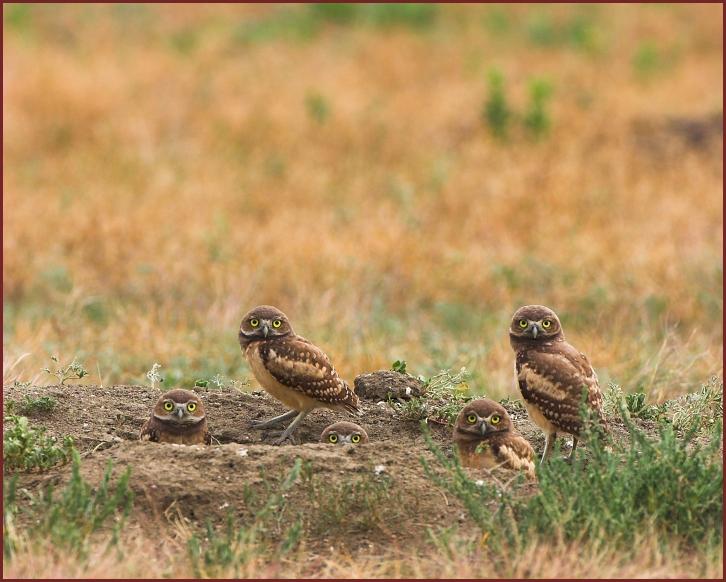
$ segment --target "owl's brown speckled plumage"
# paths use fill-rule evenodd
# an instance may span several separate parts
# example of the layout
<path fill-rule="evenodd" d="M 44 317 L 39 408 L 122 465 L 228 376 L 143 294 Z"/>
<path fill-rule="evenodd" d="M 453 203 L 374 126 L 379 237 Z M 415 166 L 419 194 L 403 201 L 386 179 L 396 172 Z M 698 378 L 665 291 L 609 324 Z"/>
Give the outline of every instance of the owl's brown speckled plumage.
<path fill-rule="evenodd" d="M 202 402 L 196 394 L 190 391 L 181 389 L 174 389 L 162 395 L 156 403 L 150 417 L 141 428 L 139 439 L 154 442 L 190 445 L 205 444 L 211 444 L 211 436 L 208 429 L 204 407 Z"/>
<path fill-rule="evenodd" d="M 290 435 L 300 421 L 313 409 L 321 407 L 357 412 L 359 408 L 359 398 L 344 380 L 340 378 L 326 354 L 311 342 L 295 334 L 286 315 L 273 306 L 259 306 L 247 313 L 242 320 L 239 333 L 239 342 L 255 377 L 266 391 L 291 409 L 288 413 L 265 422 L 256 423 L 257 428 L 268 428 L 297 416 L 276 442 L 281 443 Z"/>
<path fill-rule="evenodd" d="M 492 400 L 484 398 L 469 402 L 458 415 L 454 425 L 453 436 L 462 464 L 467 467 L 492 469 L 498 467 L 524 471 L 529 478 L 535 479 L 534 453 L 531 446 L 517 431 L 503 406 Z"/>
<path fill-rule="evenodd" d="M 596 374 L 586 356 L 566 341 L 557 315 L 548 307 L 537 305 L 530 305 L 519 308 L 513 316 L 509 332 L 511 345 L 516 355 L 515 368 L 517 380 L 531 419 L 543 429 L 547 436 L 543 460 L 550 454 L 558 431 L 573 435 L 572 455 L 575 450 L 583 425 L 580 409 L 584 391 L 586 401 L 594 415 L 605 429 L 601 392 Z"/>

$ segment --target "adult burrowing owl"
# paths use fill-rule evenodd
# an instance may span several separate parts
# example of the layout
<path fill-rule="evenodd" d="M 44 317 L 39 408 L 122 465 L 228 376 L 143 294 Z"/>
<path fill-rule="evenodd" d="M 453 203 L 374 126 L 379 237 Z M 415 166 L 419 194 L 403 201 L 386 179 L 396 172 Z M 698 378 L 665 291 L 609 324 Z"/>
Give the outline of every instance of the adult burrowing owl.
<path fill-rule="evenodd" d="M 140 432 L 139 440 L 147 440 L 155 442 L 170 443 L 190 445 L 199 444 L 210 444 L 211 436 L 208 431 L 205 412 L 203 404 L 197 395 L 187 390 L 179 389 L 174 389 L 162 395 L 157 402 L 150 417 L 143 426 Z"/>
<path fill-rule="evenodd" d="M 509 332 L 511 345 L 516 354 L 515 370 L 517 380 L 531 419 L 543 429 L 547 436 L 542 458 L 543 462 L 550 454 L 558 431 L 573 434 L 572 459 L 583 425 L 580 409 L 584 391 L 587 405 L 592 409 L 594 418 L 599 420 L 605 429 L 605 422 L 602 406 L 602 396 L 596 375 L 586 356 L 577 350 L 566 341 L 557 315 L 548 307 L 537 305 L 530 305 L 519 308 L 513 316 Z"/>
<path fill-rule="evenodd" d="M 267 421 L 252 423 L 257 428 L 269 428 L 295 417 L 275 443 L 281 444 L 312 409 L 321 407 L 359 412 L 359 399 L 344 380 L 339 377 L 325 353 L 307 340 L 295 334 L 286 315 L 273 306 L 259 306 L 247 313 L 242 320 L 239 333 L 239 342 L 255 377 L 267 392 L 293 410 Z"/>
<path fill-rule="evenodd" d="M 369 442 L 369 438 L 367 432 L 360 426 L 354 423 L 345 421 L 341 421 L 333 424 L 325 428 L 321 435 L 320 442 L 335 444 L 364 444 Z"/>
<path fill-rule="evenodd" d="M 478 399 L 467 404 L 458 415 L 454 426 L 453 439 L 456 445 L 463 465 L 476 468 L 492 468 L 500 466 L 523 471 L 531 478 L 535 478 L 534 453 L 532 447 L 519 433 L 513 425 L 504 407 L 495 401 L 488 399 Z"/>

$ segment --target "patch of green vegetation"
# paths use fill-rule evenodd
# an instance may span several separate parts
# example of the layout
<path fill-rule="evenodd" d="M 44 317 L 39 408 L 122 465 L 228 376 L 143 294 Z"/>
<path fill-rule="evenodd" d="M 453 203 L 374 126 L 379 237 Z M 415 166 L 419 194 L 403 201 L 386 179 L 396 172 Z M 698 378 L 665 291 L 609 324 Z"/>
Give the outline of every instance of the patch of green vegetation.
<path fill-rule="evenodd" d="M 650 40 L 645 40 L 639 44 L 632 58 L 632 67 L 638 77 L 642 80 L 647 80 L 651 78 L 656 74 L 667 68 L 668 60 L 656 43 Z"/>
<path fill-rule="evenodd" d="M 30 512 L 34 519 L 29 531 L 29 538 L 40 537 L 48 539 L 56 546 L 72 553 L 81 558 L 87 557 L 88 545 L 92 534 L 110 526 L 111 534 L 109 544 L 115 544 L 133 504 L 133 494 L 128 485 L 130 469 L 126 470 L 117 480 L 115 487 L 111 486 L 112 463 L 110 462 L 99 485 L 92 486 L 81 477 L 80 470 L 81 463 L 78 451 L 72 450 L 72 478 L 57 497 L 51 484 L 39 498 L 32 498 L 26 511 Z M 8 486 L 4 488 L 5 524 L 11 524 L 18 510 L 16 503 L 15 477 Z M 5 557 L 10 557 L 21 541 L 16 538 L 4 542 Z"/>
<path fill-rule="evenodd" d="M 646 393 L 640 392 L 624 394 L 619 385 L 611 383 L 604 392 L 604 408 L 607 416 L 616 416 L 622 408 L 628 416 L 649 420 L 655 420 L 672 425 L 676 431 L 688 433 L 693 432 L 701 434 L 710 432 L 719 427 L 723 414 L 723 379 L 713 376 L 700 390 L 659 404 L 648 404 Z"/>
<path fill-rule="evenodd" d="M 204 540 L 195 534 L 191 536 L 187 543 L 188 554 L 192 565 L 195 577 L 215 577 L 233 571 L 236 578 L 241 577 L 243 566 L 262 555 L 280 557 L 297 546 L 301 535 L 301 525 L 299 521 L 293 520 L 283 533 L 281 543 L 274 545 L 267 534 L 268 528 L 276 528 L 286 508 L 286 492 L 294 485 L 301 473 L 302 463 L 301 459 L 296 459 L 295 463 L 290 471 L 269 494 L 260 508 L 255 510 L 251 523 L 245 526 L 236 525 L 232 515 L 228 515 L 225 527 L 220 531 L 207 522 Z M 253 505 L 256 501 L 250 489 L 246 488 L 243 494 L 246 505 Z"/>
<path fill-rule="evenodd" d="M 67 436 L 60 442 L 55 437 L 47 436 L 44 428 L 35 428 L 30 425 L 26 416 L 10 415 L 6 418 L 8 425 L 4 432 L 3 447 L 3 461 L 4 471 L 29 471 L 34 469 L 45 470 L 57 464 L 67 462 L 70 457 L 73 445 L 72 437 Z"/>
<path fill-rule="evenodd" d="M 553 92 L 552 84 L 548 80 L 540 78 L 536 78 L 529 81 L 529 94 L 530 100 L 528 108 L 524 115 L 523 120 L 524 125 L 530 133 L 536 139 L 540 139 L 546 135 L 549 131 L 551 126 L 551 116 L 547 108 Z"/>
<path fill-rule="evenodd" d="M 465 403 L 472 399 L 468 383 L 471 375 L 464 367 L 455 373 L 445 369 L 424 382 L 424 396 L 412 398 L 404 402 L 390 402 L 391 406 L 406 420 L 418 420 L 431 421 L 452 426 L 456 417 Z"/>
<path fill-rule="evenodd" d="M 47 367 L 42 370 L 48 374 L 56 377 L 62 386 L 67 380 L 78 380 L 88 375 L 88 372 L 82 363 L 78 362 L 74 359 L 68 364 L 64 366 L 59 365 L 59 358 L 56 356 L 51 356 L 51 360 L 56 364 L 55 369 Z"/>
<path fill-rule="evenodd" d="M 504 139 L 508 136 L 509 128 L 513 114 L 508 103 L 505 88 L 504 76 L 498 69 L 490 69 L 488 76 L 488 82 L 489 90 L 482 114 L 483 119 L 491 132 L 497 139 Z"/>
<path fill-rule="evenodd" d="M 625 441 L 607 443 L 591 434 L 586 451 L 579 449 L 572 464 L 556 455 L 537 469 L 539 488 L 535 495 L 522 495 L 520 489 L 523 476 L 507 483 L 494 480 L 471 481 L 456 458 L 449 458 L 435 445 L 425 430 L 428 446 L 444 469 L 443 475 L 422 458 L 426 473 L 434 482 L 459 498 L 471 517 L 481 529 L 483 538 L 492 549 L 521 548 L 534 536 L 553 537 L 567 541 L 595 541 L 605 538 L 626 552 L 639 533 L 651 532 L 661 539 L 675 539 L 692 545 L 721 544 L 723 468 L 719 453 L 721 434 L 718 429 L 706 446 L 692 447 L 693 432 L 680 439 L 671 425 L 663 425 L 656 440 L 634 426 L 623 408 L 621 416 L 630 436 Z"/>
<path fill-rule="evenodd" d="M 723 380 L 717 377 L 713 377 L 697 392 L 685 395 L 666 403 L 667 409 L 671 416 L 671 421 L 675 429 L 689 433 L 693 431 L 710 432 L 716 430 L 720 431 L 721 424 L 723 417 Z"/>
<path fill-rule="evenodd" d="M 37 414 L 51 413 L 57 405 L 57 401 L 53 398 L 49 396 L 33 397 L 29 395 L 25 395 L 22 401 L 8 400 L 6 403 L 6 409 L 9 413 L 13 414 L 17 413 L 21 415 L 30 416 Z"/>
<path fill-rule="evenodd" d="M 327 121 L 331 112 L 331 107 L 328 99 L 319 93 L 312 92 L 305 96 L 305 108 L 311 120 L 321 125 Z"/>
<path fill-rule="evenodd" d="M 4 21 L 8 28 L 22 33 L 27 31 L 30 27 L 32 23 L 32 5 L 24 3 L 9 3 L 4 5 L 3 9 Z"/>
<path fill-rule="evenodd" d="M 526 32 L 530 42 L 536 45 L 549 48 L 562 47 L 570 47 L 585 52 L 596 52 L 602 48 L 602 32 L 595 20 L 593 14 L 583 12 L 574 14 L 561 22 L 557 22 L 549 13 L 540 11 L 533 13 L 526 25 Z"/>
<path fill-rule="evenodd" d="M 281 8 L 262 18 L 240 24 L 235 34 L 235 39 L 240 42 L 256 42 L 280 39 L 299 41 L 310 40 L 320 33 L 325 25 L 352 27 L 367 27 L 384 29 L 396 27 L 406 28 L 415 31 L 423 31 L 433 26 L 437 20 L 439 9 L 435 4 L 414 3 L 315 3 L 298 6 Z"/>

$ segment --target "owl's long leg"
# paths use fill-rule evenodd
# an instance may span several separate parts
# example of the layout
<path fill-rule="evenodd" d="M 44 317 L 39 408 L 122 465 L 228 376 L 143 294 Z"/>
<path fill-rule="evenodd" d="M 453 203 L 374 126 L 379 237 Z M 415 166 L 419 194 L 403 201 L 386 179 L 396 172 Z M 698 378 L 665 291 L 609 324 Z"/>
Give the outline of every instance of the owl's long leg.
<path fill-rule="evenodd" d="M 551 455 L 554 444 L 557 434 L 556 432 L 552 432 L 547 435 L 546 440 L 545 446 L 542 457 L 541 462 L 544 462 Z"/>
<path fill-rule="evenodd" d="M 309 411 L 304 410 L 300 411 L 298 415 L 283 432 L 279 438 L 274 441 L 274 444 L 282 444 L 289 436 L 293 432 L 296 427 L 309 413 Z"/>
<path fill-rule="evenodd" d="M 573 436 L 571 453 L 570 454 L 568 458 L 569 463 L 570 462 L 574 460 L 575 452 L 578 442 L 578 438 L 574 436 Z"/>
<path fill-rule="evenodd" d="M 250 425 L 254 428 L 260 429 L 264 429 L 273 427 L 278 425 L 292 418 L 298 414 L 298 411 L 294 410 L 291 410 L 283 414 L 265 421 L 255 420 L 251 421 Z"/>

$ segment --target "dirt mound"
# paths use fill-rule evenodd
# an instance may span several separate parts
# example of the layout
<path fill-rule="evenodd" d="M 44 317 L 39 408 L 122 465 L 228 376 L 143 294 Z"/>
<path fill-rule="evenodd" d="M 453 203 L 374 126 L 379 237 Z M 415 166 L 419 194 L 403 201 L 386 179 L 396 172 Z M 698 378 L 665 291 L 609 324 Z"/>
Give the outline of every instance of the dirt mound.
<path fill-rule="evenodd" d="M 136 496 L 130 523 L 153 535 L 165 531 L 172 516 L 198 528 L 207 520 L 221 524 L 230 513 L 247 524 L 300 458 L 303 465 L 302 476 L 285 495 L 288 519 L 305 519 L 305 532 L 312 532 L 307 545 L 329 547 L 331 537 L 340 542 L 340 531 L 345 532 L 345 546 L 369 548 L 378 544 L 416 543 L 426 525 L 440 524 L 449 525 L 468 520 L 460 504 L 434 485 L 422 468 L 421 457 L 431 459 L 417 420 L 405 418 L 387 402 L 363 401 L 361 418 L 354 419 L 366 428 L 372 442 L 366 445 L 339 447 L 318 443 L 319 435 L 328 424 L 351 416 L 321 409 L 307 417 L 298 432 L 302 444 L 266 445 L 266 433 L 249 427 L 249 421 L 281 414 L 286 409 L 263 392 L 242 393 L 232 389 L 195 388 L 205 405 L 211 433 L 218 444 L 206 447 L 157 444 L 137 441 L 138 432 L 161 392 L 143 386 L 52 386 L 27 388 L 7 386 L 4 391 L 5 400 L 21 401 L 25 396 L 51 396 L 58 402 L 51 412 L 30 415 L 32 425 L 45 427 L 50 435 L 73 437 L 83 458 L 81 473 L 90 484 L 98 483 L 111 460 L 117 477 L 128 466 L 131 470 L 130 486 Z M 33 494 L 48 484 L 62 485 L 70 478 L 70 467 L 66 465 L 41 474 L 21 474 L 18 485 Z M 516 427 L 540 452 L 543 445 L 541 431 L 530 422 L 525 411 L 518 402 L 505 403 Z M 433 438 L 447 454 L 451 451 L 449 426 L 429 422 Z"/>

